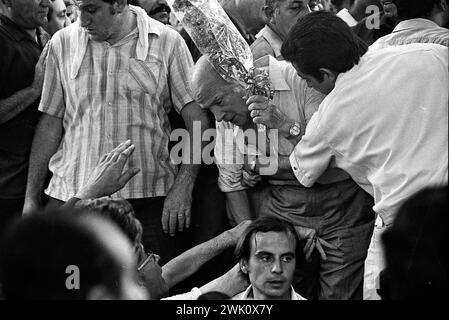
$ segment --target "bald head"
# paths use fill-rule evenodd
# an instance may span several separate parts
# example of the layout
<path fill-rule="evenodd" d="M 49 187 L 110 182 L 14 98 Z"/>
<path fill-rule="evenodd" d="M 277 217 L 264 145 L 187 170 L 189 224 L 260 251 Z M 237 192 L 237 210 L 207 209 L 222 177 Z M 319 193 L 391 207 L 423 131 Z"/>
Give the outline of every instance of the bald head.
<path fill-rule="evenodd" d="M 201 96 L 208 92 L 219 90 L 220 91 L 227 87 L 232 85 L 223 79 L 211 64 L 207 56 L 202 56 L 197 62 L 194 67 L 191 82 L 193 91 L 196 96 L 200 95 Z"/>
<path fill-rule="evenodd" d="M 206 56 L 202 56 L 197 62 L 193 70 L 193 74 L 191 80 L 192 89 L 198 103 L 205 109 L 209 109 L 214 115 L 217 121 L 229 121 L 240 126 L 244 125 L 249 119 L 249 113 L 244 100 L 243 101 L 244 88 L 236 82 L 229 82 L 223 79 L 211 64 Z"/>
<path fill-rule="evenodd" d="M 242 26 L 244 26 L 246 32 L 254 35 L 258 33 L 264 26 L 266 22 L 266 18 L 263 9 L 265 0 L 219 0 L 219 2 L 228 15 L 230 15 L 235 19 L 237 19 Z"/>

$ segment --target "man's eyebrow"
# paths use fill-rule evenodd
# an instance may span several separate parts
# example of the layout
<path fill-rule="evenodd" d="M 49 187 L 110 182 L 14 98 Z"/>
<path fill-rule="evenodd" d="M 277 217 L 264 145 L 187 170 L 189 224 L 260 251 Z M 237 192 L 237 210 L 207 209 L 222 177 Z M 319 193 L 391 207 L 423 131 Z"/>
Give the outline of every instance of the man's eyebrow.
<path fill-rule="evenodd" d="M 266 251 L 259 251 L 255 252 L 255 255 L 268 255 L 273 256 L 274 254 L 270 252 Z"/>

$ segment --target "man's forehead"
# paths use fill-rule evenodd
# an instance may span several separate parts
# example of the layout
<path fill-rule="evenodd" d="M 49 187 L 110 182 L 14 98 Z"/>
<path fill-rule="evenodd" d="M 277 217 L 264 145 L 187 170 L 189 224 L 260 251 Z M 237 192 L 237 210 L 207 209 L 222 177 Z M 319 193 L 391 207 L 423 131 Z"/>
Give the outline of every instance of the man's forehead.
<path fill-rule="evenodd" d="M 259 252 L 269 252 L 275 254 L 279 253 L 281 250 L 283 253 L 290 252 L 294 252 L 295 248 L 295 241 L 294 237 L 290 233 L 284 232 L 278 232 L 270 231 L 268 232 L 259 232 L 255 233 L 252 237 L 251 246 L 251 250 L 255 255 Z"/>
<path fill-rule="evenodd" d="M 76 6 L 80 7 L 85 6 L 91 5 L 100 6 L 105 3 L 104 1 L 100 0 L 75 0 L 74 2 Z"/>

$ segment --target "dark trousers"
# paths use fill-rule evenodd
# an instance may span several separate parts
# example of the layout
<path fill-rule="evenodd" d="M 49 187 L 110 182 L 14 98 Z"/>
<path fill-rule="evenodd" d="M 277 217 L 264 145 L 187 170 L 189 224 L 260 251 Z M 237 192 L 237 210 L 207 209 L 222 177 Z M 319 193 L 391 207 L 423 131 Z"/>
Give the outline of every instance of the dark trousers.
<path fill-rule="evenodd" d="M 8 225 L 14 220 L 20 218 L 22 213 L 24 202 L 24 198 L 17 199 L 0 199 L 0 238 L 2 237 Z"/>
<path fill-rule="evenodd" d="M 289 221 L 293 224 L 315 229 L 319 237 L 335 246 L 337 250 L 324 248 L 327 255 L 327 260 L 323 262 L 315 252 L 311 263 L 301 262 L 300 258 L 297 266 L 293 286 L 297 292 L 309 299 L 332 299 L 343 300 L 354 299 L 358 300 L 363 298 L 363 285 L 364 263 L 373 230 L 375 213 L 372 209 L 374 203 L 373 198 L 358 186 L 352 179 L 325 185 L 316 184 L 311 188 L 305 188 L 297 186 L 272 186 L 271 191 L 264 203 L 261 215 L 275 216 Z"/>
<path fill-rule="evenodd" d="M 154 198 L 131 199 L 127 199 L 133 207 L 137 218 L 142 223 L 143 231 L 142 242 L 146 249 L 158 254 L 161 258 L 159 263 L 162 265 L 174 258 L 185 250 L 189 242 L 190 230 L 179 232 L 173 237 L 163 232 L 161 221 L 165 197 L 152 197 Z"/>

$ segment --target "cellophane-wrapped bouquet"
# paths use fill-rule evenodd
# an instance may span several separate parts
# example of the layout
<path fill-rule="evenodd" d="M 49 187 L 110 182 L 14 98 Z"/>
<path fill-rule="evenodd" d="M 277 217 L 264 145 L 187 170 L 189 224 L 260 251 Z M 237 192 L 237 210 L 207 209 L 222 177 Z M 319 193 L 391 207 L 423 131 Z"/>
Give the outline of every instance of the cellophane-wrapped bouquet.
<path fill-rule="evenodd" d="M 268 73 L 253 68 L 253 57 L 249 46 L 229 18 L 217 0 L 167 0 L 176 16 L 190 36 L 202 54 L 209 56 L 209 60 L 220 75 L 226 80 L 235 80 L 241 83 L 246 89 L 248 97 L 255 94 L 265 96 L 270 99 L 272 95 Z M 260 125 L 258 130 L 265 130 L 265 126 Z"/>

